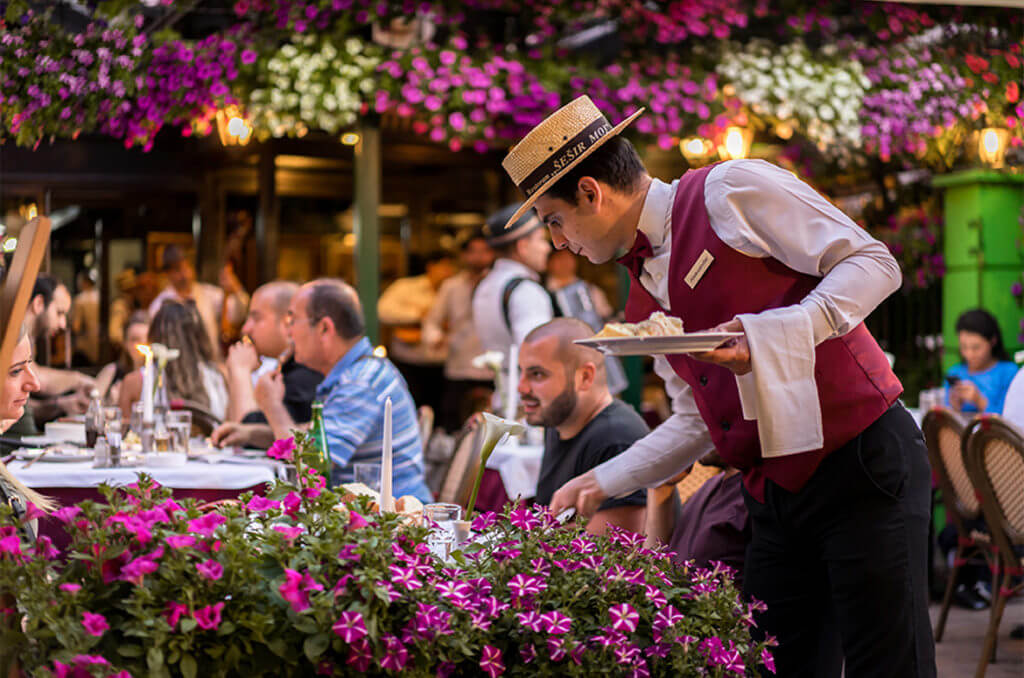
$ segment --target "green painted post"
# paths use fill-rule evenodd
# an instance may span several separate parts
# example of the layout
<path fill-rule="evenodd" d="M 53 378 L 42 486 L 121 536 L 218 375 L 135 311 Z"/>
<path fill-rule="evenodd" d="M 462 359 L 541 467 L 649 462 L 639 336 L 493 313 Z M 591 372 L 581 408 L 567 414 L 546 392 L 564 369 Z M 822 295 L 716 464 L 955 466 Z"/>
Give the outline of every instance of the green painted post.
<path fill-rule="evenodd" d="M 644 358 L 640 356 L 626 356 L 620 358 L 628 381 L 628 386 L 619 396 L 624 401 L 631 405 L 640 413 L 643 399 L 643 383 L 644 375 L 643 362 Z M 624 267 L 618 266 L 618 289 L 623 308 L 629 292 L 630 284 L 630 276 Z"/>
<path fill-rule="evenodd" d="M 943 304 L 944 370 L 959 361 L 955 324 L 958 317 L 965 310 L 978 307 L 986 309 L 998 319 L 1004 340 L 1011 355 L 1022 347 L 1018 339 L 1023 312 L 1011 293 L 1012 283 L 1019 281 L 1024 265 L 1024 252 L 1019 218 L 1024 200 L 1024 175 L 974 169 L 934 178 L 933 185 L 944 188 L 945 238 L 944 249 L 946 272 L 943 282 Z"/>
<path fill-rule="evenodd" d="M 380 234 L 378 214 L 381 197 L 382 170 L 380 133 L 379 126 L 373 121 L 362 120 L 359 128 L 360 140 L 355 147 L 355 216 L 354 225 L 355 243 L 356 286 L 364 314 L 367 336 L 375 346 L 379 340 L 379 331 L 377 309 L 380 281 Z"/>

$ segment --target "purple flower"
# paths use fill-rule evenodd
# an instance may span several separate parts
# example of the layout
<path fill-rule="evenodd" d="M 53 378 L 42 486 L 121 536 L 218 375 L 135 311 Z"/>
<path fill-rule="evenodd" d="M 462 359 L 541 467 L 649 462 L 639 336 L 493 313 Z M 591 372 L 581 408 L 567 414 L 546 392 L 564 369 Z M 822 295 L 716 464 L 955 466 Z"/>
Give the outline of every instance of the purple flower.
<path fill-rule="evenodd" d="M 1018 281 L 1013 284 L 1011 288 L 1011 292 L 1013 296 L 1021 296 L 1024 291 L 1024 287 L 1022 287 L 1022 283 Z"/>
<path fill-rule="evenodd" d="M 310 607 L 308 591 L 323 591 L 323 586 L 311 578 L 308 572 L 303 574 L 291 569 L 285 569 L 286 580 L 278 589 L 281 596 L 292 605 L 294 612 L 299 613 Z"/>
<path fill-rule="evenodd" d="M 254 50 L 250 49 L 244 49 L 241 54 L 241 62 L 246 65 L 249 65 L 255 62 L 258 56 L 258 54 Z"/>
<path fill-rule="evenodd" d="M 158 565 L 151 555 L 146 555 L 133 559 L 121 568 L 119 579 L 133 583 L 137 586 L 141 586 L 145 575 L 150 574 L 158 569 Z"/>
<path fill-rule="evenodd" d="M 645 592 L 648 600 L 658 608 L 661 608 L 667 605 L 667 599 L 664 593 L 660 589 L 655 586 L 649 585 L 645 585 Z"/>
<path fill-rule="evenodd" d="M 360 554 L 356 552 L 357 545 L 353 544 L 346 544 L 339 552 L 337 557 L 340 560 L 358 562 L 361 558 Z"/>
<path fill-rule="evenodd" d="M 547 584 L 541 578 L 529 576 L 522 574 L 517 574 L 509 581 L 508 586 L 510 592 L 513 596 L 518 598 L 536 595 L 547 589 Z"/>
<path fill-rule="evenodd" d="M 260 495 L 254 495 L 247 504 L 246 506 L 249 511 L 256 512 L 263 512 L 272 509 L 280 508 L 280 503 L 276 501 L 270 500 Z"/>
<path fill-rule="evenodd" d="M 541 526 L 541 521 L 530 509 L 525 506 L 521 506 L 510 513 L 509 520 L 513 526 L 525 531 L 531 531 Z"/>
<path fill-rule="evenodd" d="M 623 603 L 619 605 L 609 608 L 609 616 L 611 620 L 613 629 L 621 632 L 630 633 L 635 631 L 640 618 L 639 614 L 632 606 L 627 603 Z"/>
<path fill-rule="evenodd" d="M 479 664 L 482 670 L 492 678 L 500 675 L 506 670 L 502 660 L 502 652 L 497 648 L 490 645 L 485 645 L 483 649 L 481 659 Z"/>
<path fill-rule="evenodd" d="M 537 633 L 542 632 L 543 624 L 541 616 L 536 611 L 527 611 L 529 612 L 519 613 L 516 616 L 521 626 Z"/>
<path fill-rule="evenodd" d="M 376 587 L 382 590 L 388 598 L 389 602 L 394 602 L 402 598 L 402 594 L 398 593 L 394 586 L 389 581 L 376 581 Z"/>
<path fill-rule="evenodd" d="M 570 547 L 574 553 L 583 554 L 589 554 L 597 551 L 597 546 L 595 543 L 584 537 L 578 537 L 571 542 Z"/>
<path fill-rule="evenodd" d="M 86 611 L 83 614 L 82 624 L 87 633 L 96 637 L 102 636 L 109 626 L 105 617 L 101 614 L 97 614 Z"/>
<path fill-rule="evenodd" d="M 357 611 L 345 611 L 341 615 L 337 622 L 332 626 L 332 630 L 347 644 L 351 644 L 367 636 L 367 631 L 362 614 Z"/>
<path fill-rule="evenodd" d="M 82 588 L 81 585 L 73 583 L 64 583 L 60 584 L 58 588 L 62 591 L 74 594 Z"/>
<path fill-rule="evenodd" d="M 82 511 L 78 506 L 70 506 L 68 507 L 64 507 L 53 512 L 52 516 L 66 524 L 70 524 L 73 519 Z"/>
<path fill-rule="evenodd" d="M 357 671 L 364 673 L 369 669 L 373 656 L 369 643 L 366 639 L 362 639 L 351 644 L 348 658 L 346 663 L 352 666 Z"/>
<path fill-rule="evenodd" d="M 296 492 L 290 492 L 285 498 L 282 503 L 285 513 L 290 516 L 294 517 L 301 505 L 301 498 Z M 350 528 L 351 526 L 351 522 L 359 515 L 353 512 L 350 515 Z"/>
<path fill-rule="evenodd" d="M 227 522 L 227 518 L 220 514 L 214 513 L 210 513 L 201 517 L 189 521 L 187 527 L 188 531 L 194 533 L 209 537 L 213 535 L 217 528 Z"/>
<path fill-rule="evenodd" d="M 36 554 L 48 560 L 52 560 L 60 556 L 59 550 L 54 547 L 50 538 L 45 535 L 40 535 L 37 539 L 36 544 L 34 549 Z"/>
<path fill-rule="evenodd" d="M 379 662 L 382 669 L 389 670 L 400 671 L 404 669 L 409 657 L 408 650 L 396 636 L 390 635 L 384 635 L 381 639 L 385 645 L 384 655 Z"/>
<path fill-rule="evenodd" d="M 557 611 L 552 611 L 542 615 L 541 620 L 543 623 L 545 631 L 553 635 L 561 635 L 569 632 L 572 622 L 571 618 Z"/>
<path fill-rule="evenodd" d="M 465 582 L 459 581 L 443 581 L 435 584 L 435 588 L 440 596 L 449 599 L 456 598 L 460 598 L 464 599 L 469 597 L 473 592 L 471 585 Z"/>
<path fill-rule="evenodd" d="M 215 560 L 211 559 L 196 565 L 196 569 L 201 576 L 212 581 L 218 580 L 222 577 L 224 569 L 222 564 Z"/>
<path fill-rule="evenodd" d="M 579 561 L 579 565 L 582 567 L 595 570 L 603 564 L 604 556 L 598 555 L 592 555 L 587 558 Z"/>
<path fill-rule="evenodd" d="M 205 630 L 216 630 L 219 626 L 221 622 L 221 616 L 225 603 L 220 602 L 212 606 L 208 605 L 194 612 L 193 617 L 199 627 Z"/>
<path fill-rule="evenodd" d="M 416 576 L 416 572 L 414 567 L 403 567 L 396 565 L 392 565 L 389 567 L 392 577 L 392 582 L 403 587 L 407 590 L 413 590 L 422 588 L 423 584 Z"/>

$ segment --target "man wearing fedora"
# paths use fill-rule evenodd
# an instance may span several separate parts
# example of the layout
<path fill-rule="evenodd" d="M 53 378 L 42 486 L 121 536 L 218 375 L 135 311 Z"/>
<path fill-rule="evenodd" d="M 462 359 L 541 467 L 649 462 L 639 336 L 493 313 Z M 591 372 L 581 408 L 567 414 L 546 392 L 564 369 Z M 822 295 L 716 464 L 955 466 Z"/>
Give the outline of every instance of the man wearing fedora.
<path fill-rule="evenodd" d="M 532 212 L 517 205 L 509 205 L 491 216 L 483 228 L 487 243 L 495 251 L 496 259 L 490 272 L 481 280 L 473 294 L 472 307 L 475 326 L 483 351 L 499 351 L 507 357 L 511 347 L 519 345 L 531 330 L 551 320 L 555 316 L 550 295 L 540 281 L 540 275 L 545 269 L 551 249 L 541 222 Z"/>
<path fill-rule="evenodd" d="M 886 248 L 793 174 L 759 160 L 736 160 L 690 171 L 669 184 L 650 177 L 631 144 L 619 134 L 643 109 L 613 127 L 585 95 L 550 115 L 511 150 L 502 165 L 527 198 L 508 223 L 534 209 L 550 231 L 553 244 L 601 263 L 616 259 L 629 270 L 632 284 L 626 307 L 626 321 L 637 322 L 660 310 L 682 319 L 686 332 L 733 332 L 728 342 L 709 352 L 655 356 L 655 371 L 664 379 L 672 402 L 673 416 L 622 454 L 567 482 L 551 499 L 553 513 L 571 507 L 588 516 L 607 498 L 661 485 L 713 449 L 741 472 L 753 535 L 746 557 L 744 591 L 767 605 L 755 631 L 778 638 L 776 660 L 780 676 L 812 676 L 819 673 L 819 646 L 830 647 L 821 632 L 830 613 L 840 629 L 842 649 L 832 642 L 831 652 L 844 654 L 846 676 L 935 676 L 934 649 L 927 609 L 927 541 L 931 477 L 919 428 L 897 400 L 903 389 L 862 319 L 901 284 L 900 269 Z"/>

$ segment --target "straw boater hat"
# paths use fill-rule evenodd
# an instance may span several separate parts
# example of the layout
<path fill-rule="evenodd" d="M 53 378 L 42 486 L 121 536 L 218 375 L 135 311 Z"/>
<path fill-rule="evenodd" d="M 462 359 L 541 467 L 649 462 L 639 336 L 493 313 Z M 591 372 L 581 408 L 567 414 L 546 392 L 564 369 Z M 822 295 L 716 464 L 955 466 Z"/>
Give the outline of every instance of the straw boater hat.
<path fill-rule="evenodd" d="M 607 141 L 618 134 L 643 112 L 641 108 L 613 127 L 587 95 L 583 95 L 556 111 L 527 134 L 522 141 L 510 149 L 502 164 L 512 180 L 526 196 L 526 200 L 508 221 L 509 225 L 532 207 L 535 201 L 557 181 Z"/>

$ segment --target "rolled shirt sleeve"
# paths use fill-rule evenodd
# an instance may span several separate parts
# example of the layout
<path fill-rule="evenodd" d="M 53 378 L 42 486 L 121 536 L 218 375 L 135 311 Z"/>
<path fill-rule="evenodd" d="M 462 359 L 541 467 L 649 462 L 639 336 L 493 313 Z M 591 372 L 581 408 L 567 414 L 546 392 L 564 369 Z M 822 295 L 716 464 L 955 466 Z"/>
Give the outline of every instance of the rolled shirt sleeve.
<path fill-rule="evenodd" d="M 640 488 L 660 486 L 672 478 L 714 449 L 709 430 L 700 415 L 690 387 L 673 370 L 664 356 L 654 356 L 654 370 L 665 382 L 666 390 L 671 400 L 673 414 L 646 436 L 639 440 L 623 453 L 594 468 L 595 477 L 604 492 L 610 497 L 623 496 Z"/>

